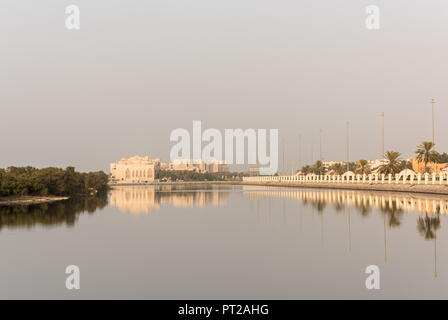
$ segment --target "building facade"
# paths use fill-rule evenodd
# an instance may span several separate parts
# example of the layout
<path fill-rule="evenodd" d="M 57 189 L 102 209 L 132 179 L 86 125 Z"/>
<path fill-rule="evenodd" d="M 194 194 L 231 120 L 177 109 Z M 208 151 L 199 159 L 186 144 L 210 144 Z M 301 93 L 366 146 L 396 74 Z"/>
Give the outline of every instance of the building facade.
<path fill-rule="evenodd" d="M 117 162 L 110 165 L 111 180 L 115 182 L 122 183 L 139 183 L 150 182 L 154 181 L 155 173 L 155 163 L 150 157 L 146 156 L 146 157 L 135 156 L 127 159 L 123 158 Z"/>
<path fill-rule="evenodd" d="M 153 182 L 155 179 L 155 170 L 176 171 L 195 171 L 201 173 L 209 172 L 216 173 L 222 173 L 229 172 L 229 166 L 223 161 L 214 161 L 210 163 L 207 163 L 202 159 L 194 161 L 190 159 L 184 160 L 179 160 L 172 162 L 163 162 L 158 158 L 152 159 L 148 156 L 139 156 L 137 155 L 130 158 L 123 158 L 118 162 L 110 164 L 110 181 L 113 183 L 144 183 Z"/>
<path fill-rule="evenodd" d="M 425 173 L 426 171 L 430 172 L 434 172 L 438 174 L 444 169 L 448 167 L 448 163 L 442 163 L 442 164 L 430 162 L 427 164 L 421 161 L 419 161 L 415 158 L 413 158 L 412 160 L 411 158 L 412 166 L 414 172 L 419 173 Z"/>
<path fill-rule="evenodd" d="M 223 160 L 219 161 L 211 161 L 211 162 L 206 164 L 206 170 L 207 172 L 216 173 L 228 173 L 230 170 L 229 165 Z"/>

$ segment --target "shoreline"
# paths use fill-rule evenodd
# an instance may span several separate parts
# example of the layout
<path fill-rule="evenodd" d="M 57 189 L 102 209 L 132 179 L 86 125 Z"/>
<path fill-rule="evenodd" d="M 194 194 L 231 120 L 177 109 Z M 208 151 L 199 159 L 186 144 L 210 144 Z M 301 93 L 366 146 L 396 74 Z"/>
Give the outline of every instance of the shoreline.
<path fill-rule="evenodd" d="M 441 195 L 448 195 L 448 185 L 428 185 L 406 184 L 370 184 L 348 183 L 343 184 L 339 183 L 291 183 L 269 182 L 248 182 L 246 181 L 239 184 L 245 185 L 264 186 L 287 187 L 305 188 L 326 189 L 356 190 L 363 191 L 397 192 L 404 193 L 426 194 Z"/>
<path fill-rule="evenodd" d="M 23 205 L 32 205 L 37 204 L 50 203 L 58 201 L 68 200 L 71 197 L 63 196 L 12 196 L 10 197 L 0 197 L 0 206 Z"/>
<path fill-rule="evenodd" d="M 183 181 L 181 182 L 177 181 L 173 181 L 171 182 L 160 182 L 154 183 L 150 182 L 146 183 L 118 183 L 108 184 L 109 187 L 120 186 L 150 186 L 169 185 L 180 185 L 201 184 L 218 184 L 239 185 L 244 183 L 241 181 Z"/>
<path fill-rule="evenodd" d="M 237 181 L 186 181 L 182 182 L 169 182 L 147 183 L 131 183 L 109 184 L 110 187 L 119 186 L 152 186 L 175 185 L 187 185 L 210 184 L 218 184 L 237 185 L 277 187 L 294 188 L 334 189 L 368 191 L 391 192 L 408 193 L 442 195 L 448 195 L 448 185 L 438 185 L 396 184 L 380 184 L 340 183 L 297 183 L 291 182 L 287 183 L 281 182 L 259 182 Z"/>

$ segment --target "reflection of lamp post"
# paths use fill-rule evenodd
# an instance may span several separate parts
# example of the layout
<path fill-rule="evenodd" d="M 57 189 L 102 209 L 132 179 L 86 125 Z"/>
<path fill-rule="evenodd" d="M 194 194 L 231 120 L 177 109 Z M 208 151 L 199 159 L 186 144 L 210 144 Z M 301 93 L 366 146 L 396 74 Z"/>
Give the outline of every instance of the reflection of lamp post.
<path fill-rule="evenodd" d="M 387 262 L 387 251 L 386 234 L 386 214 L 384 214 L 384 261 Z"/>
<path fill-rule="evenodd" d="M 286 201 L 287 200 L 283 199 L 282 204 L 283 220 L 283 226 L 285 229 L 287 220 L 286 217 Z"/>
<path fill-rule="evenodd" d="M 321 244 L 325 243 L 324 242 L 324 225 L 323 216 L 323 212 L 319 213 L 321 214 Z"/>
<path fill-rule="evenodd" d="M 438 277 L 437 266 L 437 249 L 436 244 L 437 236 L 436 238 L 436 233 L 435 231 L 434 244 L 434 278 L 437 278 Z"/>
<path fill-rule="evenodd" d="M 351 225 L 350 212 L 350 208 L 348 203 L 347 202 L 348 208 L 348 223 L 349 239 L 349 252 L 353 251 L 352 250 L 351 241 Z"/>

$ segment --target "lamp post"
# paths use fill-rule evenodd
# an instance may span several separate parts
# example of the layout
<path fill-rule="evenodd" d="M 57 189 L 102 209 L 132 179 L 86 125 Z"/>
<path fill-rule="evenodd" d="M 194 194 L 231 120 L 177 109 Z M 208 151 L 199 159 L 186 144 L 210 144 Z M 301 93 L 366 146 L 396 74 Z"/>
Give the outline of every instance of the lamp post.
<path fill-rule="evenodd" d="M 350 122 L 348 121 L 346 122 L 347 130 L 347 138 L 346 136 L 347 142 L 346 140 L 347 146 L 346 145 L 347 151 L 347 171 L 349 171 L 349 158 L 350 154 L 349 150 L 350 152 L 349 141 L 349 136 Z"/>
<path fill-rule="evenodd" d="M 311 164 L 315 163 L 314 162 L 314 146 L 312 143 L 311 148 Z"/>
<path fill-rule="evenodd" d="M 324 130 L 320 129 L 320 160 L 322 163 L 322 135 L 323 131 Z"/>
<path fill-rule="evenodd" d="M 298 148 L 299 146 L 298 155 L 298 170 L 301 170 L 302 166 L 302 134 L 298 134 L 299 145 Z"/>
<path fill-rule="evenodd" d="M 436 102 L 437 101 L 433 98 L 431 99 L 432 111 L 432 142 L 434 146 L 435 144 L 435 122 L 434 109 L 434 105 Z M 434 160 L 434 174 L 436 171 L 436 167 L 437 169 L 436 163 Z"/>
<path fill-rule="evenodd" d="M 434 105 L 436 102 L 437 101 L 433 98 L 431 99 L 432 111 L 432 141 L 434 145 L 435 143 L 435 137 L 434 122 L 435 118 L 434 120 Z"/>
<path fill-rule="evenodd" d="M 382 123 L 382 152 L 381 159 L 384 159 L 384 153 L 385 155 L 384 146 L 384 141 L 385 137 L 384 130 L 384 112 L 381 113 Z"/>

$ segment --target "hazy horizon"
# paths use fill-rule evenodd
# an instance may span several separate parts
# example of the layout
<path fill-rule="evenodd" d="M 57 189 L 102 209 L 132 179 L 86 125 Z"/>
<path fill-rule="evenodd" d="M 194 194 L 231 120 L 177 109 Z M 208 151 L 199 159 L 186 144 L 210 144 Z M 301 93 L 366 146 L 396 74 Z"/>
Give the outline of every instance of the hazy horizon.
<path fill-rule="evenodd" d="M 319 158 L 319 129 L 323 128 L 323 160 L 346 161 L 346 120 L 351 122 L 350 160 L 379 158 L 381 151 L 381 111 L 386 113 L 385 149 L 400 151 L 404 159 L 412 156 L 418 144 L 432 139 L 430 98 L 436 98 L 436 150 L 448 153 L 448 129 L 443 120 L 448 118 L 448 94 L 445 88 L 448 74 L 448 44 L 445 40 L 448 28 L 448 3 L 442 0 L 385 2 L 376 0 L 342 1 L 211 1 L 199 0 L 189 3 L 182 1 L 85 1 L 18 1 L 4 0 L 0 6 L 0 37 L 2 41 L 0 112 L 1 116 L 0 137 L 1 148 L 0 167 L 30 165 L 38 167 L 55 166 L 74 166 L 79 170 L 109 170 L 109 163 L 138 154 L 169 160 L 170 132 L 177 128 L 192 129 L 192 120 L 201 120 L 204 128 L 279 128 L 279 164 L 282 165 L 281 140 L 285 137 L 287 160 L 297 166 L 298 134 L 303 136 L 303 165 L 311 162 L 313 148 L 315 161 Z M 81 11 L 81 30 L 69 32 L 65 27 L 65 6 L 77 4 Z M 381 30 L 375 31 L 365 29 L 365 7 L 376 4 L 381 10 Z"/>

